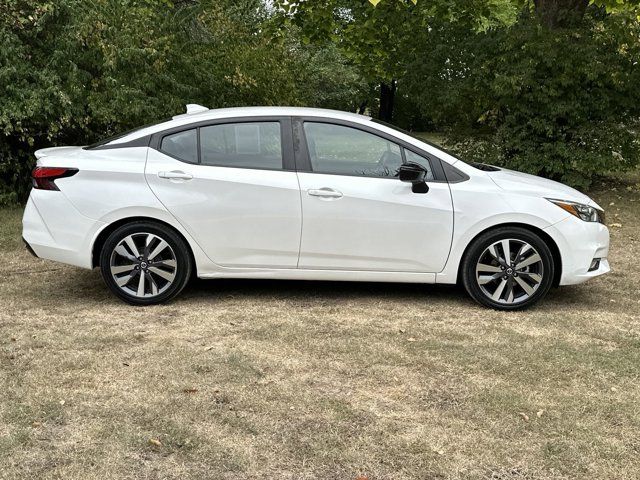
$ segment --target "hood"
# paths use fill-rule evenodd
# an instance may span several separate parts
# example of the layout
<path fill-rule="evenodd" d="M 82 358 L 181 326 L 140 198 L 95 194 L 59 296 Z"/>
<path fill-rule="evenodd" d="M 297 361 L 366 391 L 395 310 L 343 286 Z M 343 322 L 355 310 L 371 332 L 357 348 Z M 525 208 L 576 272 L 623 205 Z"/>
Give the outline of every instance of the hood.
<path fill-rule="evenodd" d="M 487 172 L 487 175 L 502 189 L 515 192 L 534 195 L 549 198 L 572 201 L 600 208 L 597 204 L 586 195 L 575 189 L 558 182 L 533 175 L 501 168 L 499 170 Z"/>

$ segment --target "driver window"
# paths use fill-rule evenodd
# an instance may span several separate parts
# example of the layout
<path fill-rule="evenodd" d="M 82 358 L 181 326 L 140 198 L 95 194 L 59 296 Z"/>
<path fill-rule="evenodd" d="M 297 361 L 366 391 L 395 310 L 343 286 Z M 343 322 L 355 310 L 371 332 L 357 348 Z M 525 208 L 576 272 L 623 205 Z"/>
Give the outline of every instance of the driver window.
<path fill-rule="evenodd" d="M 355 128 L 327 123 L 305 122 L 304 127 L 313 172 L 333 174 L 384 177 L 396 177 L 398 170 L 402 163 L 401 151 L 399 146 L 380 137 Z"/>

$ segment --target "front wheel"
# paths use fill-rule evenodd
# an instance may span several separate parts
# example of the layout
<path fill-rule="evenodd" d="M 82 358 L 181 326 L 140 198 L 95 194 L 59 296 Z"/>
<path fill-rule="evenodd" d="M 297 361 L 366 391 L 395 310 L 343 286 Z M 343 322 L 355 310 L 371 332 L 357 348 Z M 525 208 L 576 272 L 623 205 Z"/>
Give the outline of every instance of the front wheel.
<path fill-rule="evenodd" d="M 100 261 L 101 273 L 106 284 L 119 298 L 133 305 L 147 305 L 165 302 L 180 293 L 187 283 L 191 275 L 192 266 L 191 257 L 186 242 L 172 230 L 156 222 L 137 222 L 122 226 L 110 234 L 101 250 Z"/>
<path fill-rule="evenodd" d="M 542 238 L 530 231 L 519 227 L 503 227 L 484 233 L 474 240 L 464 258 L 461 271 L 463 284 L 471 297 L 482 305 L 501 310 L 514 310 L 527 308 L 536 303 L 545 296 L 554 281 L 554 260 L 549 248 Z"/>

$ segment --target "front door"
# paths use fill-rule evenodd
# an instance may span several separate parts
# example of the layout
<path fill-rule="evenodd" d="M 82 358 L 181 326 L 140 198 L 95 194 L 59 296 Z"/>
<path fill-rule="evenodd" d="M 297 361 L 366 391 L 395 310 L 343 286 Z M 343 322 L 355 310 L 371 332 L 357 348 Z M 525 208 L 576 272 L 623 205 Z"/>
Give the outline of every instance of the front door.
<path fill-rule="evenodd" d="M 432 161 L 398 145 L 394 141 L 357 127 L 317 121 L 305 121 L 296 128 L 304 154 L 308 154 L 307 171 L 299 171 L 303 216 L 303 228 L 300 253 L 299 268 L 311 269 L 360 270 L 433 273 L 443 270 L 449 253 L 453 230 L 453 208 L 448 183 L 434 180 Z M 397 170 L 404 160 L 419 163 L 428 170 L 427 181 L 430 190 L 425 194 L 413 193 L 410 185 L 397 179 Z"/>

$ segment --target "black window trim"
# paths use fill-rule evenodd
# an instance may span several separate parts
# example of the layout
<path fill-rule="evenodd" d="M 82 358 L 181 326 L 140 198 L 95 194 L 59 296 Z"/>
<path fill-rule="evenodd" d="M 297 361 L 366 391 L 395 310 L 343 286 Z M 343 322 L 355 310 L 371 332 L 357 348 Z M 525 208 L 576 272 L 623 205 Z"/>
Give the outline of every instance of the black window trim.
<path fill-rule="evenodd" d="M 293 158 L 293 144 L 291 122 L 291 117 L 287 116 L 247 116 L 245 117 L 229 117 L 205 120 L 182 125 L 168 129 L 152 134 L 149 143 L 149 147 L 161 153 L 184 163 L 194 165 L 200 165 L 204 167 L 229 168 L 256 170 L 281 171 L 295 171 L 295 162 Z M 265 123 L 267 122 L 276 122 L 280 124 L 282 164 L 282 168 L 255 167 L 201 164 L 200 136 L 200 129 L 204 127 L 228 124 L 247 123 Z M 197 142 L 198 162 L 192 162 L 182 159 L 160 149 L 164 137 L 192 129 L 196 129 L 197 135 Z"/>
<path fill-rule="evenodd" d="M 372 134 L 397 145 L 401 148 L 403 163 L 405 163 L 405 158 L 404 149 L 410 150 L 413 153 L 423 157 L 431 163 L 434 179 L 432 180 L 427 180 L 427 183 L 448 183 L 441 161 L 439 158 L 407 142 L 392 135 L 369 126 L 359 123 L 347 120 L 324 117 L 302 116 L 292 117 L 292 128 L 294 136 L 294 156 L 296 168 L 299 172 L 327 175 L 333 175 L 391 180 L 398 180 L 398 177 L 386 177 L 375 175 L 364 175 L 337 173 L 315 172 L 312 169 L 306 136 L 304 129 L 304 122 L 315 123 L 323 123 L 348 127 L 363 131 Z"/>

